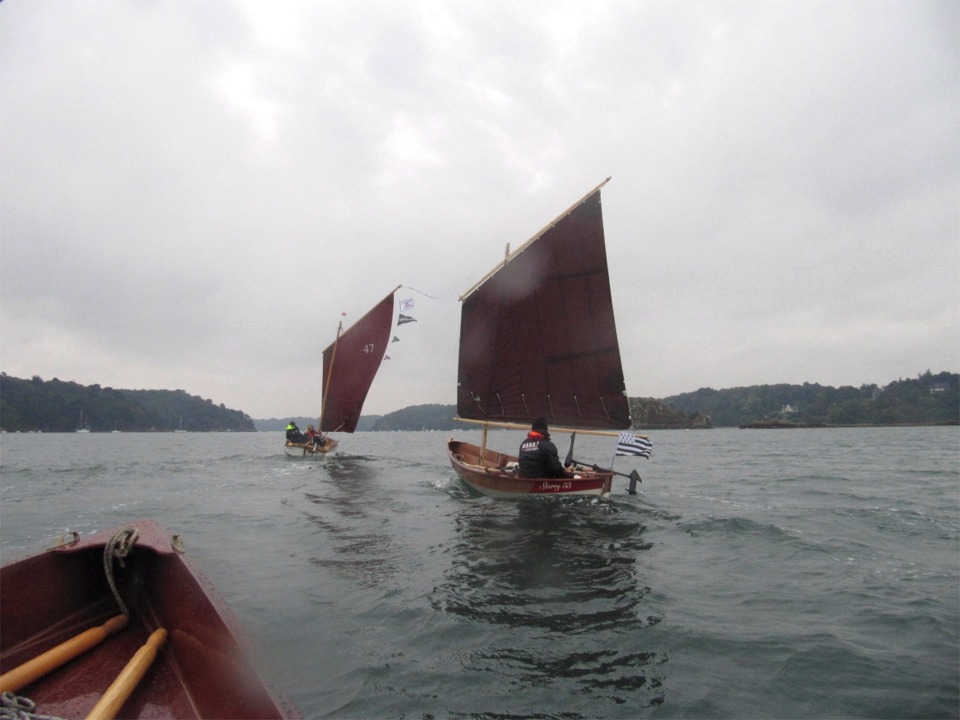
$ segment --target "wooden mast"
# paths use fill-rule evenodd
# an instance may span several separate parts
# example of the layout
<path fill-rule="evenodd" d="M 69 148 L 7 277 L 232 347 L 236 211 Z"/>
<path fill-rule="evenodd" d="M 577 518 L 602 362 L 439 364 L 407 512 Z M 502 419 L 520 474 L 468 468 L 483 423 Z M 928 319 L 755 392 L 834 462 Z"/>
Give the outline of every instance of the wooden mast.
<path fill-rule="evenodd" d="M 336 354 L 337 345 L 342 331 L 342 316 L 338 327 L 331 355 L 330 367 L 328 369 L 327 376 L 324 382 L 324 386 L 320 416 L 319 415 L 317 430 L 322 434 L 322 420 L 325 413 L 331 380 Z"/>

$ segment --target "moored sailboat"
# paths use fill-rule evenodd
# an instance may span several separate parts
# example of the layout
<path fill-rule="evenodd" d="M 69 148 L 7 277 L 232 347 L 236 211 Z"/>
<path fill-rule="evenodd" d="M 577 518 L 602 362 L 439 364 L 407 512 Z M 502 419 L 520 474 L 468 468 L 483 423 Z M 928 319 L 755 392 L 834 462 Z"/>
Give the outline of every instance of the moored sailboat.
<path fill-rule="evenodd" d="M 83 411 L 81 409 L 76 430 L 77 433 L 89 433 L 90 431 L 89 423 L 88 419 L 89 418 L 85 419 Z"/>
<path fill-rule="evenodd" d="M 486 448 L 488 426 L 527 430 L 536 418 L 548 419 L 552 431 L 616 436 L 631 425 L 612 302 L 605 246 L 600 191 L 609 177 L 513 252 L 462 296 L 456 419 L 483 425 L 481 446 L 450 439 L 446 450 L 454 470 L 474 490 L 493 497 L 520 497 L 531 494 L 582 495 L 608 495 L 615 472 L 573 460 L 573 441 L 565 464 L 572 469 L 572 478 L 527 478 L 516 473 L 518 457 Z M 639 479 L 635 470 L 631 475 L 631 491 Z"/>
<path fill-rule="evenodd" d="M 395 295 L 399 285 L 346 331 L 341 318 L 335 339 L 323 352 L 323 372 L 322 403 L 318 426 L 319 433 L 341 432 L 353 433 L 356 429 L 366 397 L 379 369 L 385 353 L 394 319 Z M 327 453 L 340 443 L 327 435 L 320 444 L 286 442 L 284 448 L 287 455 L 297 457 Z"/>

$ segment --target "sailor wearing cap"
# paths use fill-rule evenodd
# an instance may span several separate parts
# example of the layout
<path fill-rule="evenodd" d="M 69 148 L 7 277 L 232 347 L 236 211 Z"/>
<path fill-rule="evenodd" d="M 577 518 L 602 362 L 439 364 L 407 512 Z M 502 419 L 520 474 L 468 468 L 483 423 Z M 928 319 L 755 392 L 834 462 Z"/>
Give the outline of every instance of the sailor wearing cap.
<path fill-rule="evenodd" d="M 518 474 L 523 477 L 534 478 L 562 478 L 573 477 L 573 474 L 566 471 L 560 461 L 557 447 L 550 439 L 547 423 L 544 417 L 539 417 L 532 424 L 531 429 L 526 438 L 521 444 L 519 452 L 519 467 Z"/>

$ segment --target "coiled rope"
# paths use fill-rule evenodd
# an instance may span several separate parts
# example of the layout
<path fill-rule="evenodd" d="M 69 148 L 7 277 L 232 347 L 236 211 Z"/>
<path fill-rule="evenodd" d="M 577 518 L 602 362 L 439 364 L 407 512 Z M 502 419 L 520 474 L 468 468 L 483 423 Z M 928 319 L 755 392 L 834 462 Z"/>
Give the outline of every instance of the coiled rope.
<path fill-rule="evenodd" d="M 116 559 L 121 568 L 125 567 L 125 560 L 133 548 L 139 534 L 138 530 L 133 527 L 127 527 L 117 531 L 105 545 L 103 559 L 104 568 L 108 584 L 118 605 L 125 616 L 129 618 L 130 612 L 120 595 L 114 577 L 113 559 Z M 60 717 L 36 713 L 36 703 L 26 696 L 17 696 L 14 692 L 7 691 L 0 694 L 0 720 L 64 720 Z"/>
<path fill-rule="evenodd" d="M 117 531 L 105 546 L 103 559 L 105 572 L 109 586 L 119 607 L 124 615 L 129 617 L 130 613 L 126 605 L 120 596 L 113 574 L 113 561 L 115 557 L 121 568 L 125 568 L 125 559 L 132 549 L 138 537 L 138 530 L 133 527 L 127 527 Z"/>
<path fill-rule="evenodd" d="M 47 715 L 34 712 L 36 708 L 36 704 L 27 697 L 19 696 L 10 691 L 4 691 L 0 697 L 0 719 L 5 720 L 64 720 L 56 716 Z"/>

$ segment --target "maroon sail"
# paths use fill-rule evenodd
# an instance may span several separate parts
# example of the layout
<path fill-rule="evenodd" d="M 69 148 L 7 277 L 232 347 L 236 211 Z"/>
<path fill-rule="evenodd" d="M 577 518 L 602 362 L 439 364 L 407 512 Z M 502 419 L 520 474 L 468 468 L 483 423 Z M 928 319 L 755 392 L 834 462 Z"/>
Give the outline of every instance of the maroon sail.
<path fill-rule="evenodd" d="M 631 426 L 614 316 L 605 248 L 600 192 L 601 184 L 508 258 L 504 263 L 463 298 L 459 353 L 457 411 L 461 418 L 484 421 L 528 423 L 541 415 L 553 426 L 592 429 L 623 429 Z"/>
<path fill-rule="evenodd" d="M 394 315 L 394 290 L 350 328 L 339 334 L 337 340 L 325 349 L 323 355 L 323 407 L 320 420 L 320 432 L 353 432 L 356 428 L 365 399 L 379 368 L 389 342 Z"/>

